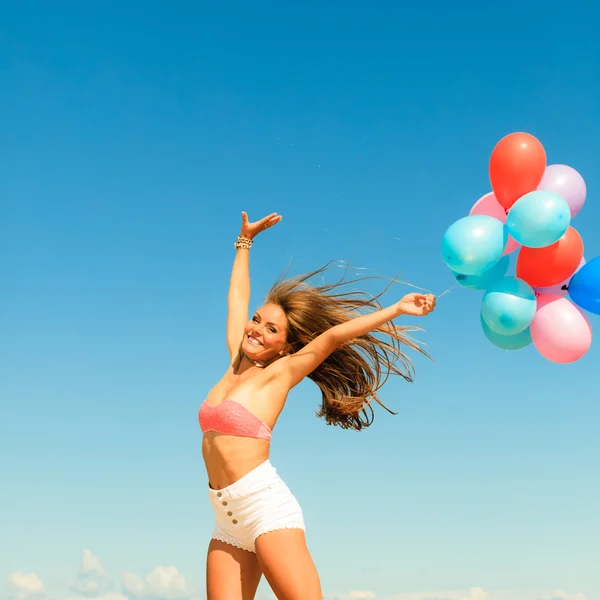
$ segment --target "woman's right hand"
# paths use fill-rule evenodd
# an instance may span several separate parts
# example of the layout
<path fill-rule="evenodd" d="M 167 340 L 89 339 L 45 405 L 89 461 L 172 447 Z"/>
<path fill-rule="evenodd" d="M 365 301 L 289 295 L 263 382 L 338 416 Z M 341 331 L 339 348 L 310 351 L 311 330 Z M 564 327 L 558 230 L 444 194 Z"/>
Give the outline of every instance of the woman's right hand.
<path fill-rule="evenodd" d="M 247 213 L 242 211 L 242 224 L 240 234 L 241 237 L 252 239 L 257 235 L 266 229 L 271 227 L 281 221 L 282 217 L 276 213 L 273 213 L 256 222 L 249 222 Z"/>

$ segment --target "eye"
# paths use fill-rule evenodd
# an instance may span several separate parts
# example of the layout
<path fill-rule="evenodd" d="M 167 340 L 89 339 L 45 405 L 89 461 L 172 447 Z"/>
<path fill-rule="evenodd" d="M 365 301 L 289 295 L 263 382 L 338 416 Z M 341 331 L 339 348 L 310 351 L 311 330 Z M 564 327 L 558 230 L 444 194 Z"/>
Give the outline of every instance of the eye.
<path fill-rule="evenodd" d="M 253 315 L 252 321 L 255 322 L 259 322 L 259 319 L 257 315 L 255 315 L 254 317 Z"/>
<path fill-rule="evenodd" d="M 270 326 L 269 331 L 274 334 L 275 333 L 278 331 L 273 327 L 271 327 Z"/>

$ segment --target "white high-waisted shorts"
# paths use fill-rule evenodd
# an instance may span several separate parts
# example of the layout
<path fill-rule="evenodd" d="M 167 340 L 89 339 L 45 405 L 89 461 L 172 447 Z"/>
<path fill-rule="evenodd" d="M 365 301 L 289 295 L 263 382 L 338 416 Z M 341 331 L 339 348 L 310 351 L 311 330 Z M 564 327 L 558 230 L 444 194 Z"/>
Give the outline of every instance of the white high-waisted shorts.
<path fill-rule="evenodd" d="M 216 490 L 209 487 L 209 497 L 216 516 L 216 524 L 212 538 L 251 552 L 255 552 L 255 540 L 261 535 L 270 531 L 285 529 L 306 529 L 301 508 L 298 502 L 269 461 L 267 460 L 232 484 L 224 488 Z"/>

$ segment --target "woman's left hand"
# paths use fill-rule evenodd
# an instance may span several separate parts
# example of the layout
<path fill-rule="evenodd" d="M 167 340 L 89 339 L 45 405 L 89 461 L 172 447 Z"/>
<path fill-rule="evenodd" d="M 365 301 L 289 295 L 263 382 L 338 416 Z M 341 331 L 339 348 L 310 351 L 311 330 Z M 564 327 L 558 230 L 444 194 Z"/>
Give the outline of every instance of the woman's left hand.
<path fill-rule="evenodd" d="M 411 293 L 403 297 L 397 304 L 400 314 L 403 314 L 413 316 L 425 316 L 431 313 L 435 309 L 436 303 L 436 299 L 434 295 L 428 294 Z"/>

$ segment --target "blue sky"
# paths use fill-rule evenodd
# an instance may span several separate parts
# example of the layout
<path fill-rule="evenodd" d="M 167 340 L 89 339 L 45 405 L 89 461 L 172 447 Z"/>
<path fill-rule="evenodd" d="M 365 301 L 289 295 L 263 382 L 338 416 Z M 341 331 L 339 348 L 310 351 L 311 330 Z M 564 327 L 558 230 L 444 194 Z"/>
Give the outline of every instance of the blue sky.
<path fill-rule="evenodd" d="M 201 459 L 197 409 L 216 377 L 226 368 L 225 297 L 241 209 L 255 219 L 275 210 L 285 216 L 281 224 L 258 239 L 252 250 L 253 307 L 259 304 L 276 276 L 289 265 L 294 273 L 312 270 L 333 259 L 348 260 L 363 273 L 393 276 L 444 295 L 418 338 L 427 343 L 435 364 L 416 356 L 416 383 L 389 380 L 382 398 L 399 416 L 378 411 L 373 427 L 359 434 L 330 428 L 314 417 L 320 394 L 310 381 L 295 389 L 275 432 L 271 459 L 304 506 L 308 538 L 328 598 L 485 600 L 600 599 L 600 531 L 598 343 L 576 364 L 561 367 L 545 361 L 531 347 L 516 353 L 502 352 L 485 341 L 479 325 L 480 293 L 457 288 L 439 254 L 443 231 L 489 189 L 487 166 L 494 143 L 511 131 L 528 131 L 543 141 L 550 163 L 569 163 L 585 177 L 588 201 L 573 223 L 584 238 L 586 259 L 599 254 L 600 46 L 597 35 L 598 9 L 592 2 L 422 3 L 199 3 L 0 3 L 0 156 L 0 400 L 3 416 L 0 422 L 0 570 L 8 597 L 183 600 L 203 597 L 204 558 L 213 522 Z M 398 286 L 385 296 L 390 303 L 411 288 Z"/>

